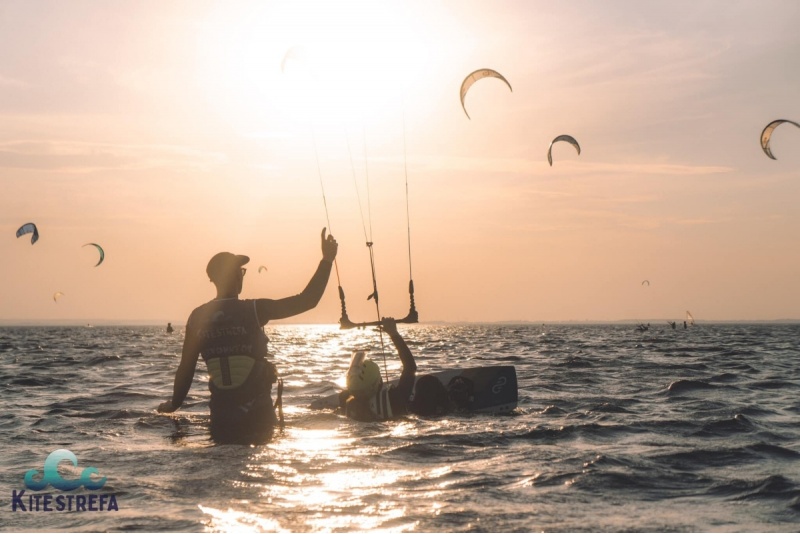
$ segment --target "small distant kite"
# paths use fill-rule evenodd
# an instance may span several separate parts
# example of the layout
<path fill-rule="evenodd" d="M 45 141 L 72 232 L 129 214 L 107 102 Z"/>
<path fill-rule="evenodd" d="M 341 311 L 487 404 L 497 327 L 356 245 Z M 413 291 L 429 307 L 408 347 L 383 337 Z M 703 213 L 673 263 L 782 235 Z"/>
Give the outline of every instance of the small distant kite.
<path fill-rule="evenodd" d="M 31 242 L 32 245 L 36 243 L 39 238 L 38 229 L 34 223 L 26 223 L 19 228 L 16 233 L 16 237 L 18 238 L 25 234 L 32 233 Z"/>
<path fill-rule="evenodd" d="M 258 272 L 260 273 L 263 271 L 261 270 L 266 271 L 268 270 L 266 266 L 262 265 L 258 268 Z"/>
<path fill-rule="evenodd" d="M 478 69 L 467 76 L 462 82 L 460 90 L 460 100 L 465 113 L 469 119 L 471 119 L 466 109 L 464 100 L 467 93 L 471 86 L 477 81 L 487 77 L 493 77 L 502 80 L 509 88 L 509 90 L 513 92 L 513 90 L 509 82 L 501 74 L 494 70 L 490 69 Z"/>
<path fill-rule="evenodd" d="M 567 142 L 571 144 L 576 148 L 578 155 L 580 155 L 581 149 L 577 141 L 571 136 L 566 134 L 557 136 L 550 144 L 547 154 L 547 158 L 551 167 L 553 163 L 552 158 L 552 149 L 553 145 L 557 142 L 563 141 Z"/>
<path fill-rule="evenodd" d="M 281 62 L 281 69 L 282 73 L 286 73 L 286 67 L 293 61 L 301 63 L 307 63 L 308 55 L 306 49 L 301 45 L 295 45 L 288 49 L 283 58 Z"/>
<path fill-rule="evenodd" d="M 649 280 L 644 280 L 641 285 L 645 285 L 650 286 L 650 284 Z"/>
<path fill-rule="evenodd" d="M 58 291 L 54 293 L 53 298 L 54 302 L 58 303 L 57 302 L 59 297 L 63 296 L 65 294 L 62 292 Z"/>
<path fill-rule="evenodd" d="M 761 146 L 766 155 L 771 159 L 776 160 L 771 151 L 770 142 L 773 131 L 780 125 L 784 123 L 789 123 L 794 125 L 800 129 L 800 124 L 790 120 L 781 119 L 770 122 L 764 129 L 761 134 Z"/>
<path fill-rule="evenodd" d="M 92 246 L 96 247 L 99 253 L 99 260 L 95 266 L 96 267 L 100 265 L 104 260 L 104 252 L 103 248 L 99 245 L 95 243 L 87 243 L 81 247 Z"/>

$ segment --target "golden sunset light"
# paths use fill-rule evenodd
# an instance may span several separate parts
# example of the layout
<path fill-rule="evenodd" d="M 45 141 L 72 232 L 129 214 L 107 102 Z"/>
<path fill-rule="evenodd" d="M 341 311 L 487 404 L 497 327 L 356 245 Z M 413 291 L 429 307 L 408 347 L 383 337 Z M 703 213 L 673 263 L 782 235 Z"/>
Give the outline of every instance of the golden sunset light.
<path fill-rule="evenodd" d="M 322 197 L 324 187 L 332 230 L 340 244 L 340 275 L 355 315 L 374 315 L 364 298 L 372 287 L 363 227 L 372 228 L 379 286 L 387 314 L 405 313 L 407 278 L 405 180 L 407 171 L 413 271 L 423 321 L 538 321 L 673 318 L 692 308 L 707 319 L 772 319 L 798 317 L 797 197 L 798 129 L 786 125 L 775 133 L 773 162 L 758 145 L 759 132 L 773 118 L 799 119 L 791 71 L 780 58 L 795 46 L 780 28 L 786 19 L 750 4 L 727 7 L 713 26 L 702 24 L 704 13 L 680 15 L 659 3 L 644 9 L 618 10 L 593 2 L 565 8 L 511 1 L 498 10 L 475 2 L 444 4 L 347 2 L 193 3 L 54 4 L 46 16 L 35 16 L 24 2 L 3 5 L 6 51 L 0 76 L 2 170 L 6 193 L 2 321 L 179 320 L 197 299 L 212 292 L 202 268 L 214 251 L 230 250 L 270 264 L 269 273 L 247 278 L 244 296 L 269 296 L 300 289 L 311 268 L 317 231 L 328 224 Z M 329 289 L 320 306 L 296 320 L 334 324 L 339 317 L 336 293 Z M 514 91 L 492 77 L 475 83 L 465 97 L 466 117 L 457 94 L 464 76 L 483 67 L 503 74 Z M 88 241 L 100 242 L 109 255 L 102 267 L 88 269 L 79 246 Z M 33 248 L 12 233 L 28 220 L 37 223 L 43 237 Z M 545 157 L 549 142 L 560 134 L 574 135 L 583 151 L 556 142 L 551 167 Z M 654 282 L 644 299 L 637 281 L 647 276 Z M 50 296 L 59 289 L 68 295 L 54 307 Z M 590 29 L 600 21 L 607 26 L 602 35 Z"/>
<path fill-rule="evenodd" d="M 6 409 L 0 413 L 2 532 L 796 532 L 799 518 L 800 258 L 800 3 L 796 0 L 440 0 L 0 0 L 0 382 Z"/>

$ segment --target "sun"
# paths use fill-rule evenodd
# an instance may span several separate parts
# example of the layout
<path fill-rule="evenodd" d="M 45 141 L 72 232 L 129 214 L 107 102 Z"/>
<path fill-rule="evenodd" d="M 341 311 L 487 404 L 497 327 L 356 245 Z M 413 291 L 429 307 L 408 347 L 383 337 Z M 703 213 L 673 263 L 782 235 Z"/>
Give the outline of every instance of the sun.
<path fill-rule="evenodd" d="M 426 62 L 426 43 L 412 13 L 402 3 L 303 1 L 261 6 L 257 4 L 238 11 L 227 10 L 211 13 L 206 17 L 198 44 L 199 79 L 204 88 L 208 103 L 233 122 L 254 126 L 257 121 L 274 124 L 284 121 L 295 121 L 323 128 L 332 125 L 343 127 L 374 125 L 389 115 L 403 112 L 408 86 L 422 81 Z"/>

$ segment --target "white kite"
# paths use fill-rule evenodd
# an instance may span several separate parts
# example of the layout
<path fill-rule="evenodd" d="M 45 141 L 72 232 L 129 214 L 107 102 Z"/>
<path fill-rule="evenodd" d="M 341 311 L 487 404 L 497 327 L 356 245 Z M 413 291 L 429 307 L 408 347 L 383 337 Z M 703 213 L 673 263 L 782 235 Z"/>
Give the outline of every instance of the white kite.
<path fill-rule="evenodd" d="M 773 131 L 780 125 L 784 123 L 789 123 L 794 125 L 800 129 L 800 124 L 790 120 L 781 119 L 773 121 L 766 126 L 761 134 L 761 146 L 766 155 L 772 159 L 776 160 L 775 156 L 771 153 L 770 142 Z"/>
<path fill-rule="evenodd" d="M 460 100 L 465 113 L 470 120 L 470 117 L 466 109 L 464 100 L 467 93 L 471 86 L 477 81 L 487 77 L 492 77 L 500 79 L 508 86 L 509 90 L 513 92 L 510 83 L 498 72 L 492 69 L 478 69 L 467 76 L 461 84 L 460 93 Z"/>

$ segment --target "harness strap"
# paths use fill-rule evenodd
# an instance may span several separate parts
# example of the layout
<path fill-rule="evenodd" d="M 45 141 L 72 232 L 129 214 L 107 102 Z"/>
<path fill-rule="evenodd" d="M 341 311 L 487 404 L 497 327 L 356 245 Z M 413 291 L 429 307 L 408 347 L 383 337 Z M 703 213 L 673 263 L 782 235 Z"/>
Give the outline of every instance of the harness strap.
<path fill-rule="evenodd" d="M 282 405 L 283 382 L 282 378 L 278 378 L 277 385 L 277 393 L 275 402 L 274 407 L 278 409 L 280 427 L 283 432 L 285 426 Z"/>
<path fill-rule="evenodd" d="M 380 420 L 390 420 L 393 416 L 389 394 L 391 386 L 385 386 L 370 400 L 369 405 L 370 410 Z"/>
<path fill-rule="evenodd" d="M 220 358 L 220 365 L 221 369 L 222 379 L 223 386 L 231 386 L 232 384 L 230 364 L 228 356 L 224 356 Z"/>

